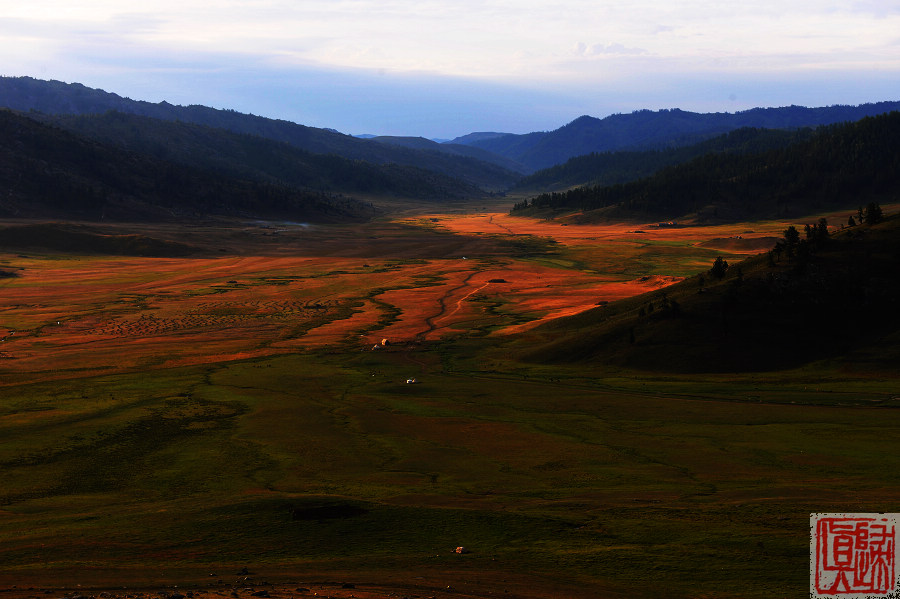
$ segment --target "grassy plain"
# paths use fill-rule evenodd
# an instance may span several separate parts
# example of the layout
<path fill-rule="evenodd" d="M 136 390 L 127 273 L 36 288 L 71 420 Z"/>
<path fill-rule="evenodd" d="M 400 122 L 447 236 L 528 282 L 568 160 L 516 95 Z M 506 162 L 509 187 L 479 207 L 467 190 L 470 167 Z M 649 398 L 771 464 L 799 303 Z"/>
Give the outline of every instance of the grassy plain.
<path fill-rule="evenodd" d="M 0 556 L 0 589 L 9 598 L 53 593 L 175 593 L 247 596 L 262 589 L 274 597 L 312 595 L 340 597 L 789 597 L 807 593 L 809 512 L 900 511 L 897 378 L 844 374 L 828 364 L 754 375 L 658 375 L 633 371 L 521 364 L 487 349 L 535 323 L 669 284 L 706 268 L 717 254 L 733 260 L 764 247 L 786 223 L 753 223 L 727 227 L 573 226 L 485 213 L 464 215 L 435 214 L 348 228 L 312 228 L 283 222 L 173 230 L 147 227 L 140 233 L 193 245 L 195 256 L 174 258 L 57 254 L 27 247 L 0 256 L 0 269 L 19 275 L 0 279 Z"/>

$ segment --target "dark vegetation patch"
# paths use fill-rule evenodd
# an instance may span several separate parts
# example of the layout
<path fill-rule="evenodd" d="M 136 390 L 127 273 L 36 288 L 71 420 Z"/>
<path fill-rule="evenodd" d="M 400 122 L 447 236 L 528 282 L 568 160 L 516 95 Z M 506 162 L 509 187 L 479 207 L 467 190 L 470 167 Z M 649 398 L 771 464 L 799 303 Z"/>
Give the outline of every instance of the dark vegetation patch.
<path fill-rule="evenodd" d="M 485 556 L 529 551 L 529 545 L 541 539 L 554 539 L 575 529 L 578 521 L 537 515 L 525 515 L 469 509 L 434 508 L 309 496 L 286 505 L 280 500 L 250 500 L 238 503 L 214 506 L 196 517 L 192 525 L 192 533 L 203 538 L 205 544 L 221 543 L 217 552 L 225 559 L 244 558 L 249 554 L 271 559 L 300 557 L 326 561 L 351 557 L 369 560 L 407 560 L 428 556 L 432 561 L 437 554 L 449 555 L 457 546 L 466 543 L 473 547 L 473 551 Z M 524 554 L 516 558 L 525 563 L 541 562 L 547 557 L 537 554 L 530 557 Z M 561 544 L 581 545 L 586 539 L 566 539 Z"/>
<path fill-rule="evenodd" d="M 48 223 L 22 225 L 0 228 L 0 246 L 11 249 L 36 248 L 75 253 L 157 257 L 178 257 L 190 255 L 198 249 L 186 244 L 159 239 L 139 234 L 104 234 L 85 226 L 63 223 Z"/>
<path fill-rule="evenodd" d="M 335 503 L 337 504 L 323 505 L 312 507 L 304 507 L 290 506 L 291 519 L 294 520 L 318 521 L 342 518 L 351 518 L 367 514 L 369 510 L 359 505 L 346 503 Z"/>
<path fill-rule="evenodd" d="M 541 256 L 539 257 L 545 257 L 558 255 L 560 251 L 556 241 L 549 237 L 541 237 L 534 235 L 502 235 L 498 234 L 493 236 L 499 243 L 503 247 L 509 248 L 516 257 L 525 258 Z"/>
<path fill-rule="evenodd" d="M 215 402 L 189 397 L 164 399 L 159 406 L 145 408 L 145 414 L 118 426 L 100 429 L 88 435 L 74 434 L 60 440 L 52 449 L 24 454 L 1 465 L 6 470 L 29 468 L 47 465 L 63 465 L 66 473 L 60 479 L 43 481 L 48 487 L 29 492 L 0 495 L 0 504 L 9 504 L 36 497 L 47 497 L 109 492 L 135 487 L 137 478 L 152 476 L 157 456 L 168 448 L 194 436 L 216 429 L 229 427 L 233 419 L 247 410 L 244 405 L 233 402 Z M 181 489 L 173 488 L 165 490 L 168 495 L 175 496 L 192 491 L 187 487 Z"/>

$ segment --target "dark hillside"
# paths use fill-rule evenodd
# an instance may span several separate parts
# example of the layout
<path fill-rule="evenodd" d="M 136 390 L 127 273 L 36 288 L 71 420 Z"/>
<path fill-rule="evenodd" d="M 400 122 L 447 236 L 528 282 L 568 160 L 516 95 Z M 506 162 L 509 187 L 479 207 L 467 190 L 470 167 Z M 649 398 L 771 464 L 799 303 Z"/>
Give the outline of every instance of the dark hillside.
<path fill-rule="evenodd" d="M 0 77 L 0 105 L 23 112 L 36 111 L 50 115 L 74 115 L 101 114 L 112 111 L 138 115 L 166 121 L 181 121 L 275 140 L 315 154 L 333 154 L 346 158 L 380 164 L 391 163 L 421 168 L 462 180 L 471 185 L 492 189 L 504 188 L 516 180 L 519 175 L 502 167 L 469 157 L 437 151 L 427 151 L 383 144 L 370 140 L 360 139 L 331 130 L 305 126 L 287 121 L 196 105 L 186 106 L 173 105 L 167 102 L 154 103 L 126 98 L 102 90 L 89 88 L 80 84 L 38 80 L 28 77 Z"/>
<path fill-rule="evenodd" d="M 823 238 L 817 225 L 806 238 L 775 251 L 706 272 L 667 288 L 549 323 L 523 336 L 514 343 L 526 361 L 557 363 L 596 363 L 663 372 L 742 372 L 786 369 L 823 359 L 837 359 L 849 367 L 895 370 L 900 356 L 900 316 L 895 305 L 900 293 L 900 280 L 896 275 L 900 257 L 900 219 L 896 215 L 879 224 L 844 227 Z"/>
<path fill-rule="evenodd" d="M 0 199 L 0 215 L 11 217 L 65 218 L 91 220 L 166 220 L 218 215 L 253 217 L 265 216 L 316 222 L 354 221 L 370 218 L 374 212 L 373 206 L 349 199 L 275 184 L 243 180 L 108 146 L 38 122 L 7 110 L 0 110 L 0 188 L 7 190 Z"/>
<path fill-rule="evenodd" d="M 547 192 L 564 190 L 577 186 L 607 186 L 624 183 L 650 176 L 665 167 L 683 163 L 701 156 L 712 153 L 752 154 L 783 147 L 810 137 L 813 133 L 813 129 L 783 130 L 741 128 L 720 136 L 688 146 L 654 150 L 595 153 L 572 158 L 562 164 L 538 171 L 520 180 L 512 189 L 519 191 Z"/>
<path fill-rule="evenodd" d="M 26 224 L 0 228 L 0 247 L 9 250 L 30 250 L 35 249 L 86 254 L 106 254 L 132 256 L 177 257 L 190 255 L 199 251 L 196 247 L 181 243 L 159 239 L 139 234 L 112 234 L 96 231 L 84 225 L 67 223 L 39 223 L 37 224 Z"/>
<path fill-rule="evenodd" d="M 529 164 L 524 160 L 543 139 L 552 134 L 547 132 L 532 132 L 525 134 L 503 134 L 495 136 L 469 138 L 466 144 L 503 156 L 520 164 L 529 172 L 555 164 L 556 162 L 542 160 L 535 164 Z M 464 143 L 466 136 L 453 142 Z M 574 156 L 579 154 L 571 154 Z"/>
<path fill-rule="evenodd" d="M 702 221 L 792 217 L 830 209 L 847 208 L 873 200 L 883 202 L 893 201 L 900 181 L 900 111 L 876 117 L 868 117 L 858 122 L 820 128 L 811 138 L 786 147 L 757 154 L 716 153 L 703 156 L 687 163 L 667 168 L 648 178 L 620 185 L 576 188 L 563 193 L 544 194 L 518 204 L 513 209 L 521 214 L 562 213 L 597 211 L 605 217 L 647 219 L 680 220 L 689 217 Z"/>
<path fill-rule="evenodd" d="M 481 196 L 482 192 L 475 186 L 432 171 L 396 164 L 377 164 L 344 158 L 333 154 L 314 154 L 284 143 L 253 135 L 237 134 L 221 129 L 189 123 L 163 120 L 117 112 L 109 112 L 99 115 L 75 115 L 49 116 L 28 114 L 33 118 L 51 123 L 111 146 L 120 146 L 130 151 L 148 154 L 160 159 L 217 172 L 227 176 L 332 193 L 386 195 L 434 200 Z"/>

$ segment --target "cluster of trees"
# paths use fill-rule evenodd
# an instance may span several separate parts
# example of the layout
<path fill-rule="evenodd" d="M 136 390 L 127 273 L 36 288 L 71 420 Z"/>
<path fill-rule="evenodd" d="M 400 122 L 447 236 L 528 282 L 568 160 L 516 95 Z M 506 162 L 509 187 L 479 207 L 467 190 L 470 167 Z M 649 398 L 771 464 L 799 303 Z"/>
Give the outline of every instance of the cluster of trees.
<path fill-rule="evenodd" d="M 800 231 L 792 225 L 784 231 L 783 236 L 769 253 L 771 265 L 778 262 L 783 254 L 790 261 L 796 260 L 798 268 L 804 267 L 808 261 L 811 252 L 819 247 L 824 246 L 829 237 L 827 220 L 823 217 L 816 223 L 812 225 L 807 223 L 804 227 L 805 233 L 805 239 L 801 239 Z"/>
<path fill-rule="evenodd" d="M 638 316 L 642 317 L 651 315 L 658 310 L 665 316 L 677 316 L 681 314 L 681 305 L 674 299 L 670 299 L 666 293 L 662 293 L 660 298 L 658 304 L 654 304 L 653 300 L 648 301 L 647 305 L 639 307 Z"/>
<path fill-rule="evenodd" d="M 668 219 L 723 209 L 739 217 L 780 216 L 845 206 L 849 198 L 878 197 L 895 193 L 900 181 L 900 146 L 895 142 L 900 136 L 900 111 L 851 123 L 822 127 L 810 138 L 785 147 L 756 154 L 719 153 L 708 154 L 681 165 L 666 168 L 651 177 L 619 185 L 580 187 L 564 192 L 543 194 L 517 204 L 513 211 L 588 211 L 603 208 L 626 214 Z"/>
<path fill-rule="evenodd" d="M 805 238 L 801 238 L 799 230 L 792 225 L 784 231 L 783 236 L 769 253 L 770 265 L 778 262 L 783 254 L 790 261 L 796 262 L 797 267 L 802 270 L 808 262 L 811 254 L 822 248 L 828 243 L 830 236 L 827 219 L 822 216 L 817 223 L 804 225 Z M 883 210 L 877 202 L 869 202 L 864 209 L 861 205 L 857 210 L 858 222 L 870 225 L 876 224 L 883 221 Z M 848 219 L 848 226 L 853 227 L 857 225 L 857 220 L 851 215 Z"/>
<path fill-rule="evenodd" d="M 864 208 L 861 206 L 857 208 L 858 223 L 873 224 L 877 224 L 883 220 L 883 212 L 880 206 L 877 202 L 871 202 Z M 848 220 L 848 226 L 855 226 L 857 223 L 851 214 Z"/>
<path fill-rule="evenodd" d="M 720 256 L 715 259 L 715 260 L 709 272 L 710 275 L 716 278 L 720 279 L 724 278 L 729 266 L 727 261 Z"/>
<path fill-rule="evenodd" d="M 802 273 L 810 262 L 812 255 L 828 246 L 831 240 L 827 218 L 821 217 L 816 223 L 803 225 L 804 236 L 793 224 L 783 231 L 783 236 L 768 253 L 768 267 L 774 267 L 784 257 L 795 266 L 795 272 Z M 861 205 L 856 212 L 860 223 L 875 224 L 884 220 L 883 212 L 878 202 L 870 202 L 864 209 Z M 723 257 L 718 256 L 706 274 L 716 279 L 724 279 L 729 270 L 729 264 Z M 740 285 L 744 276 L 738 266 L 732 281 L 735 285 Z M 851 215 L 848 220 L 850 226 L 856 226 L 856 219 Z M 705 281 L 704 276 L 700 274 L 699 283 L 702 290 Z"/>

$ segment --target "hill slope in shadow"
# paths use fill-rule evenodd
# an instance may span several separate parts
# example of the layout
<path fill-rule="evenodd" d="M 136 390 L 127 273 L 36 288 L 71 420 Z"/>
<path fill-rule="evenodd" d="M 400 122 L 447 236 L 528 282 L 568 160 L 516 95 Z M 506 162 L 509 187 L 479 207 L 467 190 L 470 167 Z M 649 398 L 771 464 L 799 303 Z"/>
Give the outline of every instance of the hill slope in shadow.
<path fill-rule="evenodd" d="M 816 360 L 835 359 L 848 366 L 894 372 L 900 356 L 900 315 L 894 306 L 900 290 L 897 266 L 900 262 L 900 217 L 895 215 L 878 224 L 847 227 L 816 241 L 803 239 L 787 251 L 763 253 L 728 267 L 721 278 L 708 271 L 664 289 L 597 308 L 543 325 L 511 341 L 509 347 L 524 361 L 565 364 L 600 364 L 658 372 L 737 372 L 778 370 L 796 367 Z"/>
<path fill-rule="evenodd" d="M 245 180 L 179 164 L 92 141 L 35 121 L 7 110 L 0 110 L 0 186 L 7 191 L 0 199 L 0 215 L 7 217 L 96 220 L 174 220 L 212 215 L 247 217 L 274 217 L 316 222 L 340 222 L 366 220 L 376 212 L 371 205 L 347 198 L 271 183 Z"/>
<path fill-rule="evenodd" d="M 900 179 L 900 148 L 896 142 L 900 133 L 900 112 L 893 112 L 852 123 L 822 127 L 811 136 L 786 146 L 758 153 L 710 153 L 685 163 L 663 169 L 650 177 L 618 185 L 573 188 L 565 192 L 543 194 L 515 205 L 514 210 L 523 216 L 581 212 L 577 219 L 611 218 L 712 221 L 752 220 L 758 218 L 786 218 L 833 209 L 850 208 L 873 201 L 892 202 Z"/>
<path fill-rule="evenodd" d="M 357 138 L 331 130 L 302 125 L 288 121 L 198 105 L 182 106 L 164 102 L 154 103 L 127 98 L 98 89 L 89 88 L 81 84 L 39 80 L 29 77 L 0 77 L 0 106 L 24 112 L 35 111 L 50 115 L 94 115 L 114 111 L 166 121 L 190 123 L 278 141 L 314 154 L 330 154 L 353 160 L 361 160 L 375 164 L 396 164 L 426 169 L 489 190 L 502 189 L 516 180 L 519 174 L 501 166 L 511 164 L 508 159 L 501 157 L 492 158 L 488 152 L 480 151 L 477 159 L 452 150 L 445 151 L 436 144 L 425 149 L 405 147 Z"/>

